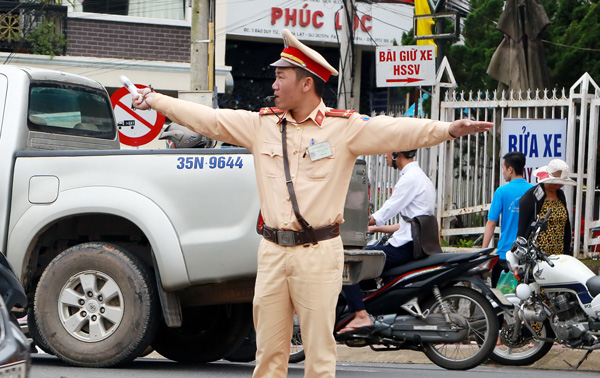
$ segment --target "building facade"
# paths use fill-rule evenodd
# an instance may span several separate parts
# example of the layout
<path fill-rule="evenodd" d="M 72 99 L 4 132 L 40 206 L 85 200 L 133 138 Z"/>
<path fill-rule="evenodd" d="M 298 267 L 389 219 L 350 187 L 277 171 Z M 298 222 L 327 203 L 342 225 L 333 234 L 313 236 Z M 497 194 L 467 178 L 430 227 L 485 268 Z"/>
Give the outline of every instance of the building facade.
<path fill-rule="evenodd" d="M 111 93 L 121 87 L 118 77 L 126 74 L 134 83 L 150 85 L 160 91 L 177 97 L 181 91 L 190 91 L 190 77 L 192 0 L 63 0 L 61 5 L 28 4 L 12 1 L 0 1 L 0 57 L 4 64 L 15 64 L 54 69 L 85 76 L 100 81 Z M 214 82 L 219 98 L 219 106 L 255 110 L 264 105 L 262 98 L 272 93 L 273 70 L 268 65 L 277 58 L 282 46 L 280 30 L 287 27 L 301 40 L 320 52 L 342 72 L 345 65 L 352 68 L 352 77 L 346 84 L 345 91 L 350 93 L 351 101 L 347 107 L 370 113 L 386 91 L 374 87 L 375 71 L 373 54 L 376 46 L 399 44 L 403 34 L 412 28 L 413 0 L 357 2 L 353 20 L 343 6 L 343 0 L 290 0 L 275 4 L 268 0 L 210 0 L 209 19 L 214 21 L 214 34 L 210 40 L 214 42 Z M 63 49 L 54 53 L 32 54 L 32 39 L 41 25 L 45 25 L 63 35 L 67 42 Z M 357 53 L 351 59 L 340 60 L 340 47 L 344 22 L 351 20 L 354 25 L 353 47 Z M 325 96 L 326 104 L 335 107 L 339 83 L 335 78 L 330 84 Z M 210 41 L 194 41 L 205 44 Z"/>

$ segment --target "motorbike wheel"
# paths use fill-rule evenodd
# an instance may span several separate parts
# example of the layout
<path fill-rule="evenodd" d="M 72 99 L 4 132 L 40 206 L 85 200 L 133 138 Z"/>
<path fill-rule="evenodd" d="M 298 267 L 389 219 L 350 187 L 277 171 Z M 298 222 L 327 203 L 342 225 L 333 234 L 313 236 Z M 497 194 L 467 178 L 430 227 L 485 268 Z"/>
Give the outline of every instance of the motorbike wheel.
<path fill-rule="evenodd" d="M 141 354 L 150 343 L 156 332 L 157 321 L 160 313 L 153 277 L 146 265 L 134 254 L 116 245 L 105 243 L 93 242 L 76 245 L 66 250 L 53 259 L 40 278 L 35 295 L 34 306 L 36 323 L 43 340 L 60 359 L 74 366 L 93 367 L 109 367 L 130 362 Z"/>
<path fill-rule="evenodd" d="M 490 359 L 501 364 L 513 366 L 522 366 L 531 364 L 541 359 L 549 352 L 553 345 L 553 342 L 547 341 L 537 341 L 533 339 L 530 331 L 523 327 L 519 339 L 516 343 L 509 342 L 509 337 L 512 333 L 513 326 L 504 323 L 500 331 L 500 345 L 497 345 L 490 356 Z M 545 338 L 550 336 L 548 334 L 549 325 L 546 321 L 542 323 L 534 323 L 533 327 L 537 332 L 539 337 Z"/>
<path fill-rule="evenodd" d="M 424 343 L 424 352 L 429 359 L 440 367 L 451 370 L 465 370 L 473 368 L 484 362 L 488 357 L 496 344 L 498 333 L 498 321 L 490 302 L 481 294 L 470 288 L 454 286 L 441 291 L 442 301 L 448 308 L 450 312 L 464 317 L 468 324 L 469 332 L 466 338 L 459 343 L 445 344 Z M 441 313 L 441 306 L 432 298 L 425 303 L 425 308 L 430 309 L 430 313 Z"/>
<path fill-rule="evenodd" d="M 304 361 L 305 357 L 304 349 L 301 336 L 300 327 L 297 315 L 295 313 L 294 318 L 294 325 L 292 337 L 291 341 L 291 345 L 289 361 L 291 363 L 298 363 Z"/>
<path fill-rule="evenodd" d="M 236 350 L 244 342 L 252 324 L 251 305 L 246 303 L 219 305 L 186 308 L 182 309 L 183 317 L 182 327 L 176 328 L 170 328 L 162 321 L 156 336 L 151 346 L 161 355 L 174 361 L 185 363 L 206 363 L 225 358 Z"/>

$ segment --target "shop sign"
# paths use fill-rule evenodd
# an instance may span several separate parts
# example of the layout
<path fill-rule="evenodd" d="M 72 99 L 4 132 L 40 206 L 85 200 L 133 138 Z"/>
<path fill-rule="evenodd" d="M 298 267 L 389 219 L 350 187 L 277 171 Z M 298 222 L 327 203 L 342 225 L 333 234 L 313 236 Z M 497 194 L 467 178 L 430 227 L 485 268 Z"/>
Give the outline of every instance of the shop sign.
<path fill-rule="evenodd" d="M 339 43 L 343 24 L 346 18 L 343 8 L 343 0 L 308 0 L 295 5 L 275 4 L 270 0 L 253 0 L 255 1 L 228 2 L 227 17 L 227 34 L 247 37 L 270 38 L 281 39 L 281 30 L 286 28 L 292 31 L 299 40 L 322 42 Z M 408 32 L 412 27 L 412 19 L 414 12 L 414 6 L 412 0 L 407 0 L 405 4 L 373 1 L 368 3 L 359 2 L 355 3 L 357 9 L 354 19 L 354 44 L 371 46 L 382 45 L 391 45 L 395 39 L 399 43 L 403 32 Z"/>
<path fill-rule="evenodd" d="M 567 119 L 504 119 L 502 123 L 502 156 L 509 152 L 518 151 L 522 152 L 526 158 L 526 164 L 524 170 L 524 178 L 532 184 L 536 184 L 536 180 L 532 176 L 533 171 L 539 167 L 547 165 L 552 159 L 566 159 L 566 143 Z"/>

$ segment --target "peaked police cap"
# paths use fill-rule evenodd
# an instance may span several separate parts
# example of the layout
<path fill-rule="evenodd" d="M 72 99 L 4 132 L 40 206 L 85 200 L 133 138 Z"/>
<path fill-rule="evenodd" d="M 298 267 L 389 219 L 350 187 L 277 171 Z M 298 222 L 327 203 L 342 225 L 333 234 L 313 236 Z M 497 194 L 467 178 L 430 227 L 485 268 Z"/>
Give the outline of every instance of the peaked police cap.
<path fill-rule="evenodd" d="M 288 29 L 283 29 L 282 34 L 284 44 L 284 48 L 280 55 L 280 59 L 270 65 L 274 67 L 300 67 L 312 73 L 320 78 L 326 83 L 331 75 L 338 76 L 338 71 L 329 64 L 322 55 L 300 42 Z"/>

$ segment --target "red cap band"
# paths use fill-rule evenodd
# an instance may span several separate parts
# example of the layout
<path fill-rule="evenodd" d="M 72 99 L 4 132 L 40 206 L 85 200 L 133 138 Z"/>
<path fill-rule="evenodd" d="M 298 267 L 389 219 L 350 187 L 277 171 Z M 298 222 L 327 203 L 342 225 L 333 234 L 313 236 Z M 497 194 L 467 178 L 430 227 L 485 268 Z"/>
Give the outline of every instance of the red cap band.
<path fill-rule="evenodd" d="M 318 76 L 319 77 L 326 82 L 327 82 L 331 75 L 331 72 L 326 68 L 317 63 L 306 55 L 300 50 L 294 47 L 289 46 L 285 48 L 281 54 L 281 57 L 292 61 Z"/>

